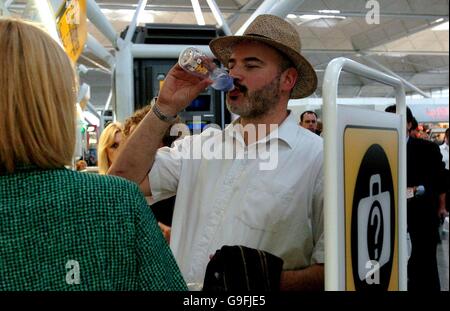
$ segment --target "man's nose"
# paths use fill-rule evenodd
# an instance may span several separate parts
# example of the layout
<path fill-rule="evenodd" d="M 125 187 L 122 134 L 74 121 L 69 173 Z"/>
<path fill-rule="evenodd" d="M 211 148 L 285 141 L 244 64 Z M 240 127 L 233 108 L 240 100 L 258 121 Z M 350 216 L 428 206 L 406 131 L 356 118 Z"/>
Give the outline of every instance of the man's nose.
<path fill-rule="evenodd" d="M 234 68 L 229 70 L 229 73 L 230 75 L 234 80 L 241 81 L 243 80 L 243 76 L 240 70 L 236 68 L 237 66 L 235 67 Z"/>

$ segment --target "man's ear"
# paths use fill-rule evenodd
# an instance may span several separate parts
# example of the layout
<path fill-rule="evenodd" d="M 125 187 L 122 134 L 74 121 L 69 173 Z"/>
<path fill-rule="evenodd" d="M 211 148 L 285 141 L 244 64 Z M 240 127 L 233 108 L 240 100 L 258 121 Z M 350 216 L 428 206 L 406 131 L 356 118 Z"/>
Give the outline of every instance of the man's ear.
<path fill-rule="evenodd" d="M 298 78 L 298 73 L 296 69 L 292 67 L 287 69 L 282 73 L 280 81 L 280 89 L 283 91 L 291 92 L 291 91 L 294 87 Z"/>

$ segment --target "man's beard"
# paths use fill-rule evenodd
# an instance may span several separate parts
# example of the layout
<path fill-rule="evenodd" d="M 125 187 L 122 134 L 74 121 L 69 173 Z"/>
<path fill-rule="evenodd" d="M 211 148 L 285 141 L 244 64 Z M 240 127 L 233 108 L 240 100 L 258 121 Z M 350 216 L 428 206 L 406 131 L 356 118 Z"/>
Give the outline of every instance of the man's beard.
<path fill-rule="evenodd" d="M 280 97 L 280 79 L 281 75 L 278 75 L 274 80 L 258 90 L 252 92 L 248 92 L 246 87 L 242 86 L 237 83 L 236 87 L 240 89 L 244 98 L 242 102 L 235 105 L 231 105 L 227 99 L 227 107 L 229 111 L 233 113 L 238 115 L 243 118 L 256 118 L 264 115 L 274 108 L 279 101 Z"/>

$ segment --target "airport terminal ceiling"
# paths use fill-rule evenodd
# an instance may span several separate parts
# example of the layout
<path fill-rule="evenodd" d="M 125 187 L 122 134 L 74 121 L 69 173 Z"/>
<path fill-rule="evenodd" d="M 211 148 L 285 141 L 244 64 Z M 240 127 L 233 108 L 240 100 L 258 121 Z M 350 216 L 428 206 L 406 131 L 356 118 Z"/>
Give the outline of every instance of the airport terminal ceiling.
<path fill-rule="evenodd" d="M 285 18 L 295 24 L 301 36 L 303 53 L 314 66 L 319 79 L 319 86 L 313 97 L 321 97 L 321 87 L 325 68 L 331 59 L 343 56 L 373 67 L 383 66 L 410 82 L 425 93 L 434 90 L 448 89 L 449 81 L 449 55 L 448 18 L 449 0 L 378 0 L 380 11 L 379 23 L 370 24 L 365 20 L 371 8 L 366 8 L 367 0 L 299 0 L 290 2 L 295 5 Z M 190 0 L 158 0 L 148 2 L 140 23 L 198 24 Z M 394 91 L 389 87 L 344 73 L 340 83 L 339 96 L 344 98 L 367 97 L 394 97 Z M 215 0 L 233 34 L 262 5 L 268 2 L 261 0 Z M 121 32 L 131 20 L 139 0 L 98 0 L 97 3 L 117 32 Z M 92 93 L 98 95 L 97 100 L 92 97 L 92 104 L 102 107 L 110 87 L 110 76 L 98 69 L 89 71 L 81 76 L 82 80 L 91 85 Z M 206 0 L 198 0 L 206 25 L 214 25 L 216 21 Z M 91 60 L 101 65 L 105 65 L 86 48 L 80 61 L 89 68 L 97 68 Z M 114 53 L 111 43 L 89 22 L 88 26 L 89 32 L 103 45 Z M 21 13 L 27 1 L 8 1 L 12 12 Z M 418 94 L 411 90 L 405 89 L 410 94 Z"/>
<path fill-rule="evenodd" d="M 170 28 L 170 35 L 177 33 L 178 39 L 195 37 L 189 31 L 200 25 L 199 9 L 210 31 L 203 38 L 204 48 L 211 38 L 217 36 L 216 27 L 217 19 L 210 6 L 217 4 L 228 27 L 226 33 L 238 33 L 254 13 L 270 13 L 272 8 L 288 4 L 277 14 L 294 24 L 302 40 L 302 53 L 311 63 L 318 76 L 318 89 L 308 99 L 292 100 L 288 105 L 292 112 L 287 120 L 298 119 L 300 112 L 313 109 L 317 114 L 315 124 L 323 124 L 323 141 L 307 130 L 283 139 L 287 142 L 279 150 L 271 148 L 272 131 L 267 139 L 243 134 L 247 139 L 243 148 L 237 148 L 234 140 L 222 139 L 220 135 L 212 135 L 218 146 L 206 136 L 185 140 L 170 152 L 183 162 L 182 173 L 176 167 L 177 163 L 165 149 L 158 153 L 156 165 L 161 168 L 161 186 L 152 178 L 153 199 L 158 199 L 157 192 L 177 194 L 176 203 L 182 211 L 174 214 L 174 224 L 212 224 L 218 230 L 207 248 L 202 249 L 202 242 L 195 244 L 195 236 L 204 237 L 183 227 L 173 231 L 170 245 L 177 259 L 187 257 L 195 259 L 179 265 L 183 274 L 178 277 L 181 282 L 184 276 L 190 290 L 208 289 L 207 282 L 202 283 L 202 265 L 209 262 L 206 255 L 221 247 L 227 239 L 252 247 L 253 241 L 267 240 L 261 249 L 273 252 L 264 245 L 286 255 L 284 269 L 290 269 L 286 277 L 270 284 L 284 284 L 283 279 L 296 283 L 293 277 L 296 268 L 310 265 L 316 270 L 303 270 L 299 275 L 321 286 L 322 268 L 313 262 L 325 262 L 325 290 L 365 290 L 366 284 L 380 284 L 379 276 L 381 273 L 383 289 L 406 290 L 408 273 L 409 280 L 414 280 L 414 267 L 411 269 L 406 264 L 412 250 L 418 244 L 414 237 L 423 233 L 410 230 L 410 239 L 407 241 L 406 226 L 412 229 L 406 217 L 407 197 L 414 205 L 413 196 L 419 197 L 416 202 L 431 195 L 434 184 L 440 182 L 441 171 L 433 172 L 431 161 L 439 158 L 425 150 L 414 164 L 413 157 L 406 157 L 406 120 L 392 114 L 379 112 L 385 110 L 379 106 L 392 104 L 397 100 L 397 112 L 404 114 L 403 85 L 408 96 L 406 101 L 417 118 L 416 136 L 441 143 L 445 129 L 448 129 L 449 37 L 448 38 L 449 0 L 66 0 L 69 2 L 86 1 L 91 10 L 87 26 L 90 38 L 77 62 L 80 90 L 77 99 L 77 139 L 72 163 L 85 160 L 77 169 L 91 173 L 101 172 L 101 134 L 113 126 L 106 127 L 110 121 L 124 121 L 140 106 L 135 103 L 145 105 L 171 80 L 166 78 L 168 70 L 176 61 L 181 49 L 171 35 L 169 42 L 155 45 L 155 30 L 161 24 L 166 30 Z M 162 122 L 155 122 L 156 117 L 167 122 L 157 105 L 125 145 L 125 137 L 114 131 L 111 136 L 113 142 L 108 148 L 121 150 L 116 164 L 109 171 L 110 175 L 134 176 L 137 182 L 139 174 L 132 171 L 150 172 L 153 161 L 145 161 L 145 154 L 155 154 L 157 143 L 148 136 L 159 131 L 162 135 Z M 194 133 L 209 124 L 229 124 L 233 116 L 225 108 L 224 93 L 207 87 L 178 115 Z M 50 3 L 53 7 L 61 7 L 65 0 L 0 0 L 0 19 L 3 14 L 36 20 L 36 14 L 44 21 L 51 21 L 49 28 L 56 39 L 55 12 L 46 15 L 39 11 L 39 6 Z M 438 270 L 442 288 L 448 290 L 448 212 L 446 222 L 440 209 L 441 220 L 447 227 L 441 231 L 442 240 L 437 251 Z M 134 30 L 135 23 L 132 20 L 139 3 L 147 2 L 138 25 L 145 26 L 145 40 L 114 40 L 128 27 Z M 106 184 L 106 177 L 102 185 L 99 177 L 78 178 L 76 193 L 97 194 L 90 182 L 99 181 L 98 185 L 112 190 L 105 193 L 105 198 L 116 192 L 115 184 Z M 243 115 L 243 121 L 279 123 L 286 111 L 275 111 L 258 118 Z M 320 213 L 309 213 L 322 216 L 303 220 L 288 211 L 304 206 L 310 211 L 317 208 Z M 410 169 L 431 162 L 423 172 L 424 176 L 417 176 L 418 182 L 407 180 Z M 64 267 L 69 270 L 65 285 L 80 285 L 80 277 L 74 282 L 68 275 L 78 274 L 69 262 L 79 263 L 77 260 L 69 260 Z M 180 219 L 186 215 L 182 210 L 193 202 L 201 208 L 183 223 Z M 251 91 L 264 82 L 259 71 L 243 74 L 245 79 L 255 77 L 261 80 L 249 84 Z M 75 59 L 72 47 L 83 40 L 67 35 L 66 52 Z M 248 101 L 248 93 L 236 84 L 238 90 L 235 102 L 238 104 Z M 211 202 L 223 202 L 212 206 L 223 213 L 215 213 L 216 219 L 207 219 L 212 214 L 203 213 Z M 297 241 L 299 236 L 305 236 L 294 252 L 289 249 L 289 234 Z M 86 34 L 68 21 L 65 27 L 66 33 Z M 343 67 L 359 75 L 357 76 L 344 72 L 340 76 L 338 94 L 334 94 L 338 74 Z M 20 184 L 29 170 L 36 178 L 35 165 L 20 170 Z M 327 72 L 327 79 L 322 92 L 325 70 L 333 59 L 345 57 L 332 63 L 336 70 Z M 183 244 L 182 235 L 187 232 L 194 248 L 175 246 Z M 270 237 L 271 232 L 277 236 L 287 237 L 282 248 Z M 168 183 L 176 185 L 164 187 L 164 171 L 165 166 L 172 176 Z M 426 225 L 427 215 L 418 217 L 421 229 L 435 225 Z M 248 240 L 234 239 L 230 232 L 249 235 Z M 197 149 L 204 159 L 217 159 L 208 163 L 188 160 L 199 159 Z M 322 259 L 321 229 L 323 229 L 325 257 Z M 284 121 L 288 129 L 297 128 L 296 122 Z M 269 91 L 277 90 L 274 83 L 264 85 Z M 100 20 L 104 23 L 103 36 L 97 28 Z M 397 94 L 391 87 L 374 82 L 374 80 L 396 86 Z M 24 187 L 10 187 L 14 196 Z M 60 200 L 65 207 L 73 204 L 64 197 Z M 101 200 L 90 200 L 104 211 Z M 304 200 L 305 194 L 314 193 L 309 203 Z M 431 260 L 437 253 L 427 245 Z M 344 106 L 363 106 L 368 109 L 350 109 Z M 135 150 L 148 142 L 144 153 Z M 19 276 L 37 274 L 34 265 L 31 273 L 22 273 Z M 394 75 L 409 82 L 402 83 L 392 78 Z M 241 183 L 250 186 L 236 192 Z M 200 250 L 192 255 L 183 249 Z M 249 212 L 246 214 L 239 209 L 241 204 Z M 379 70 L 376 71 L 355 63 L 357 62 Z M 321 174 L 322 158 L 324 163 L 323 182 Z M 65 101 L 68 112 L 73 103 Z M 274 215 L 270 205 L 281 212 Z M 63 119 L 56 128 L 65 128 Z M 436 236 L 436 232 L 426 232 L 426 236 Z M 319 243 L 309 243 L 320 235 Z M 259 164 L 260 173 L 251 168 Z M 267 262 L 261 271 L 268 272 Z M 250 106 L 262 101 L 256 98 Z M 42 178 L 36 179 L 42 189 Z M 430 268 L 435 263 L 420 265 Z M 408 139 L 414 149 L 414 139 Z M 285 104 L 282 96 L 278 104 Z M 335 102 L 342 106 L 335 110 Z M 252 209 L 252 205 L 266 209 Z M 164 163 L 164 152 L 169 163 Z M 305 182 L 305 176 L 314 182 Z M 296 232 L 290 229 L 308 229 Z M 267 260 L 265 253 L 259 259 Z M 266 232 L 262 237 L 257 231 Z M 125 188 L 124 180 L 119 186 Z M 329 72 L 334 72 L 334 77 L 328 75 Z M 13 228 L 18 222 L 13 219 Z M 30 203 L 30 196 L 24 197 Z M 436 182 L 424 183 L 431 179 Z M 10 270 L 16 272 L 15 265 Z"/>

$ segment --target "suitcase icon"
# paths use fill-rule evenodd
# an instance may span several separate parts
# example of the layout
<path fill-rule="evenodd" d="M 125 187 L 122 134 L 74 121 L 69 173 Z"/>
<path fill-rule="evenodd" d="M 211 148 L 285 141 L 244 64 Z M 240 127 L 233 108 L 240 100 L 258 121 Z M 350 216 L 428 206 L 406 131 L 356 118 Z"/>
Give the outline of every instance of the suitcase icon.
<path fill-rule="evenodd" d="M 366 263 L 370 261 L 374 261 L 378 263 L 378 267 L 380 268 L 389 261 L 391 248 L 390 241 L 391 231 L 390 220 L 390 195 L 389 191 L 381 192 L 381 178 L 379 174 L 375 174 L 370 177 L 370 192 L 369 196 L 360 200 L 357 211 L 357 230 L 358 252 L 358 276 L 362 282 L 366 277 L 367 273 L 370 269 L 366 268 Z M 370 267 L 373 265 L 367 265 Z"/>

